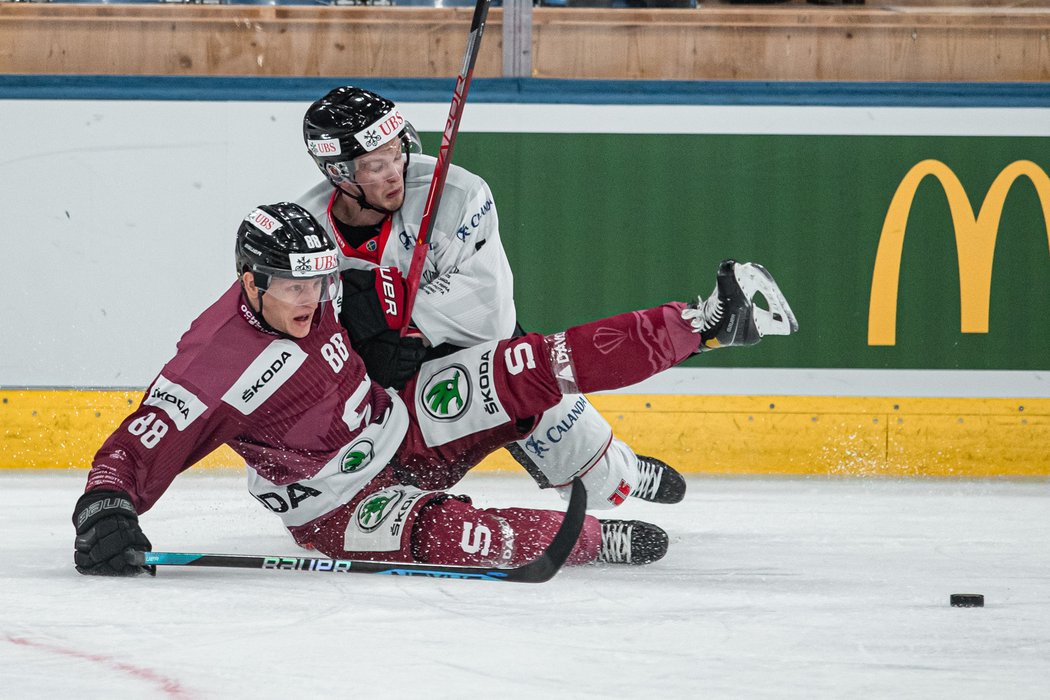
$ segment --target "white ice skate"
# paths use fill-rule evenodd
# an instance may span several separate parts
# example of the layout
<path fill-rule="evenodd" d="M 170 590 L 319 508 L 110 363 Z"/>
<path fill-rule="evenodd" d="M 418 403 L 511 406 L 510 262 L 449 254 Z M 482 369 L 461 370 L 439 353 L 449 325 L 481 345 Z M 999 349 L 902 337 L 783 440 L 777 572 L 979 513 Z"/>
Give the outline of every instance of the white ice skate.
<path fill-rule="evenodd" d="M 798 324 L 794 314 L 772 276 L 764 267 L 756 263 L 738 263 L 732 260 L 724 260 L 719 266 L 716 287 L 707 300 L 698 299 L 697 303 L 683 310 L 682 315 L 702 337 L 700 352 L 730 346 L 744 346 L 756 344 L 766 335 L 790 335 L 798 330 Z M 759 294 L 765 299 L 768 309 L 756 305 L 754 299 Z"/>

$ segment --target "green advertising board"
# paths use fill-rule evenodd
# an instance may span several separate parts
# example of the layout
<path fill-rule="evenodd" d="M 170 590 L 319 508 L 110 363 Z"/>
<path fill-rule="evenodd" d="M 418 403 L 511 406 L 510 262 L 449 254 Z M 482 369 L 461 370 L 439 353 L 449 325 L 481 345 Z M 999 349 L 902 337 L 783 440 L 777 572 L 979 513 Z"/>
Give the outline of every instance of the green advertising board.
<path fill-rule="evenodd" d="M 616 312 L 711 292 L 717 263 L 725 257 L 762 262 L 773 272 L 800 319 L 798 342 L 763 344 L 745 353 L 714 353 L 691 363 L 727 367 L 942 369 L 1046 369 L 1050 334 L 1050 251 L 1048 247 L 1050 140 L 1042 137 L 674 134 L 469 133 L 457 143 L 454 161 L 484 176 L 494 192 L 504 242 L 514 270 L 520 321 L 526 328 L 547 332 Z M 906 212 L 898 206 L 895 221 L 908 223 L 901 248 L 896 305 L 884 298 L 874 307 L 896 309 L 893 344 L 873 342 L 868 333 L 875 263 L 891 203 L 910 170 L 927 161 L 912 177 L 915 197 Z M 994 245 L 987 332 L 962 332 L 960 291 L 982 297 L 979 280 L 961 278 L 956 235 Z M 988 196 L 991 185 L 1006 170 L 997 188 L 1008 187 L 1006 199 Z M 435 153 L 438 137 L 427 133 L 424 144 Z M 981 269 L 982 262 L 967 258 L 970 269 Z M 951 187 L 956 177 L 965 198 Z"/>

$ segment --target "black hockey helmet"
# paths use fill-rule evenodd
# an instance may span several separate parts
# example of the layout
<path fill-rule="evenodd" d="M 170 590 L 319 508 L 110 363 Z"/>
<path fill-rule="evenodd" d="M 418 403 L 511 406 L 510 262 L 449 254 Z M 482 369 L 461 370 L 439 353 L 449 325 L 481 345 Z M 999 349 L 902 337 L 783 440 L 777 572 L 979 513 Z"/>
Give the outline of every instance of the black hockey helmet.
<path fill-rule="evenodd" d="M 275 277 L 302 280 L 313 278 L 327 278 L 320 281 L 320 300 L 329 299 L 334 293 L 338 283 L 339 252 L 314 217 L 298 204 L 284 202 L 258 206 L 247 215 L 238 228 L 235 252 L 238 278 L 247 270 L 253 273 L 256 286 L 266 292 Z"/>
<path fill-rule="evenodd" d="M 308 108 L 304 117 L 303 132 L 308 151 L 321 171 L 337 187 L 345 183 L 356 183 L 356 171 L 353 163 L 354 159 L 378 149 L 398 138 L 403 153 L 421 153 L 422 149 L 418 135 L 395 103 L 375 93 L 352 86 L 343 86 L 331 91 Z"/>

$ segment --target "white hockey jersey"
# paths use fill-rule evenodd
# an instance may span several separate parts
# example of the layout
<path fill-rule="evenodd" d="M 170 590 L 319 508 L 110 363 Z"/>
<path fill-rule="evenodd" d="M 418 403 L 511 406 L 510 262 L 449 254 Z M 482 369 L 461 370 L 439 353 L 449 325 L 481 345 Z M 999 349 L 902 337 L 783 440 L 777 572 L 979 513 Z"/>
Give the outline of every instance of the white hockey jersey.
<path fill-rule="evenodd" d="M 458 166 L 451 165 L 446 180 L 412 316 L 412 322 L 434 346 L 444 343 L 467 347 L 489 340 L 504 339 L 512 334 L 516 319 L 513 296 L 513 277 L 499 234 L 498 217 L 490 189 L 483 179 Z M 338 232 L 329 212 L 337 190 L 326 180 L 307 191 L 296 201 L 317 219 L 340 249 L 342 269 L 394 266 L 407 276 L 436 162 L 432 156 L 412 154 L 405 178 L 405 199 L 402 208 L 385 221 L 369 260 L 349 245 Z"/>

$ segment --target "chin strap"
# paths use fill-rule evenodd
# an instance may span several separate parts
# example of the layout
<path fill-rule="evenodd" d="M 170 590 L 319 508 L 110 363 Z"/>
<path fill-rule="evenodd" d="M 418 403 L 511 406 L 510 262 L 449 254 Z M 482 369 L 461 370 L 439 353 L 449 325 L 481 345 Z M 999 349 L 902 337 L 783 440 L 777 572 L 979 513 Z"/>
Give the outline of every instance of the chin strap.
<path fill-rule="evenodd" d="M 358 193 L 354 194 L 339 186 L 340 193 L 352 198 L 358 205 L 362 209 L 372 210 L 388 216 L 392 215 L 394 211 L 388 209 L 375 206 L 368 202 L 365 196 L 363 189 L 359 185 L 355 185 L 358 189 Z"/>

